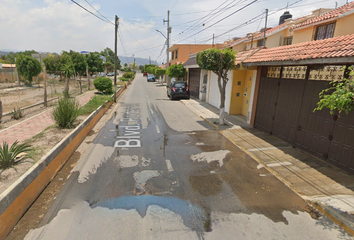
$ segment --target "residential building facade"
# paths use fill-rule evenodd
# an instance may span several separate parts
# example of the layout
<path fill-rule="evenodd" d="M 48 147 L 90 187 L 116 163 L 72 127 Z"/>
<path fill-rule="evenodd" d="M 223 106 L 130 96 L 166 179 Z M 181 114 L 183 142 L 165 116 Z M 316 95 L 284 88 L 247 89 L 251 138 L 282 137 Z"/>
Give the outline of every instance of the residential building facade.
<path fill-rule="evenodd" d="M 328 110 L 313 112 L 319 99 L 319 93 L 330 86 L 330 81 L 342 79 L 345 75 L 342 69 L 354 65 L 354 29 L 352 25 L 354 17 L 354 1 L 334 10 L 326 9 L 320 9 L 307 16 L 297 19 L 286 19 L 276 27 L 265 30 L 266 42 L 261 42 L 264 38 L 264 31 L 253 33 L 225 45 L 236 51 L 236 68 L 229 72 L 228 76 L 229 80 L 226 94 L 225 111 L 242 117 L 251 125 L 278 137 L 320 158 L 349 172 L 354 173 L 354 113 L 330 115 Z M 200 69 L 200 79 L 207 79 L 206 84 L 207 88 L 205 101 L 219 108 L 220 98 L 215 74 L 204 71 L 205 77 Z"/>

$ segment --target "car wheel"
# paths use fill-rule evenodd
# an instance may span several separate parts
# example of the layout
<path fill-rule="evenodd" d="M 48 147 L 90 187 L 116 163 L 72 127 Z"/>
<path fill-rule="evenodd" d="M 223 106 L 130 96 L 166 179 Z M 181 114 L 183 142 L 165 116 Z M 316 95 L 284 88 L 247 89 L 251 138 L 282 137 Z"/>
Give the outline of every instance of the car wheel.
<path fill-rule="evenodd" d="M 172 94 L 169 96 L 170 100 L 173 100 L 173 98 Z"/>

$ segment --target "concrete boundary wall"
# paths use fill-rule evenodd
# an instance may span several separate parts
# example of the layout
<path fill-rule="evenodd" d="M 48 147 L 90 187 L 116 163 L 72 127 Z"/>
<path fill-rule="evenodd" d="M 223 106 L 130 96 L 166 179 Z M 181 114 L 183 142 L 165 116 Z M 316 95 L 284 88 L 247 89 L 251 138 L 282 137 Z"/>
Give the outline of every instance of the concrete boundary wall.
<path fill-rule="evenodd" d="M 0 196 L 0 239 L 4 239 L 10 232 L 27 210 L 51 181 L 57 173 L 76 150 L 96 124 L 106 112 L 113 103 L 114 102 L 106 102 L 88 117 L 78 126 L 52 149 L 47 155 L 43 157 L 5 191 Z M 117 98 L 127 87 L 127 84 L 116 93 Z"/>

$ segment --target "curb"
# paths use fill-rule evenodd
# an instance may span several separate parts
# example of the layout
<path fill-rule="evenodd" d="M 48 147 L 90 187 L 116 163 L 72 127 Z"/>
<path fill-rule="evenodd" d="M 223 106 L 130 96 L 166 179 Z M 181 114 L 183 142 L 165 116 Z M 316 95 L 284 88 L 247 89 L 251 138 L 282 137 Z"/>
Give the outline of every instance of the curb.
<path fill-rule="evenodd" d="M 275 171 L 269 167 L 247 150 L 231 138 L 222 133 L 222 131 L 229 131 L 227 130 L 219 130 L 219 127 L 201 115 L 200 117 L 215 129 L 219 131 L 222 135 L 253 159 L 260 164 L 271 173 L 279 180 L 282 182 L 294 192 L 307 202 L 311 206 L 331 220 L 345 231 L 350 234 L 354 236 L 354 229 L 349 222 L 327 206 L 315 201 L 310 200 L 304 198 L 305 194 L 300 190 L 288 181 L 282 177 Z"/>
<path fill-rule="evenodd" d="M 107 111 L 114 102 L 107 102 L 98 108 L 92 113 L 78 126 L 63 139 L 43 157 L 15 182 L 10 187 L 0 194 L 0 223 L 0 239 L 4 239 L 12 230 L 20 219 L 45 188 L 52 180 L 57 173 L 70 157 L 76 150 L 96 124 Z M 126 85 L 116 92 L 117 99 L 127 87 Z M 131 84 L 131 80 L 127 85 Z"/>

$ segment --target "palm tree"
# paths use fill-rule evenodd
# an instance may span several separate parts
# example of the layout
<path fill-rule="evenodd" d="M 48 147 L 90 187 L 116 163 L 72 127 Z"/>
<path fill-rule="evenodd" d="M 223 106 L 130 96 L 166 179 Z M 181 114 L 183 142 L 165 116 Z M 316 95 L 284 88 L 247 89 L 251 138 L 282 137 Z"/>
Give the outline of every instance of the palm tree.
<path fill-rule="evenodd" d="M 64 90 L 64 95 L 65 97 L 69 97 L 69 80 L 70 76 L 72 76 L 74 72 L 74 68 L 72 64 L 67 64 L 69 63 L 65 64 L 61 67 L 61 71 L 64 75 L 65 73 L 66 78 L 66 82 Z"/>

